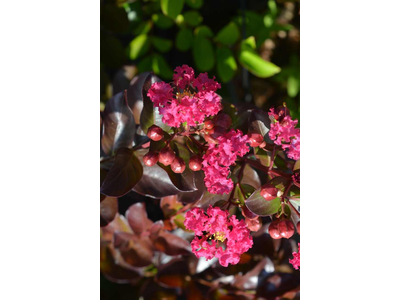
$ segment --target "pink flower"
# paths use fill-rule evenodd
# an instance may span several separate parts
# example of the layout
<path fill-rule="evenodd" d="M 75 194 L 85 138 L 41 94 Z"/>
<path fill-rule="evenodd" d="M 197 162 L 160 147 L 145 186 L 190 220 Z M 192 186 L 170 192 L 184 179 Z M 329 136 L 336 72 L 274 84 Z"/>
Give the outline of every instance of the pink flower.
<path fill-rule="evenodd" d="M 210 205 L 206 212 L 200 208 L 194 208 L 186 213 L 184 224 L 188 230 L 194 230 L 196 237 L 191 241 L 192 252 L 198 257 L 204 257 L 208 260 L 217 257 L 222 266 L 227 267 L 229 263 L 233 265 L 237 264 L 240 260 L 240 256 L 251 248 L 253 244 L 252 236 L 244 220 L 237 220 L 235 215 L 229 216 L 229 211 L 223 211 L 218 207 L 213 207 Z"/>
<path fill-rule="evenodd" d="M 215 194 L 220 194 L 229 193 L 233 188 L 233 181 L 227 178 L 229 175 L 229 167 L 236 162 L 237 156 L 243 157 L 250 149 L 247 143 L 249 143 L 249 139 L 247 135 L 243 135 L 240 130 L 235 131 L 232 128 L 231 131 L 217 138 L 218 144 L 210 144 L 208 150 L 203 156 L 203 170 L 205 174 L 205 184 L 209 192 Z"/>
<path fill-rule="evenodd" d="M 289 158 L 296 160 L 300 159 L 300 129 L 294 127 L 298 124 L 298 120 L 294 120 L 288 115 L 287 115 L 278 121 L 275 119 L 277 116 L 273 108 L 271 108 L 269 113 L 268 113 L 271 119 L 271 126 L 269 133 L 269 137 L 273 140 L 276 145 L 281 145 L 286 152 Z"/>
<path fill-rule="evenodd" d="M 165 106 L 169 100 L 170 101 L 172 98 L 172 89 L 170 85 L 164 82 L 157 82 L 153 84 L 149 90 L 147 95 L 148 95 L 154 104 L 154 106 Z"/>
<path fill-rule="evenodd" d="M 196 126 L 203 123 L 205 118 L 216 115 L 222 108 L 221 99 L 215 92 L 216 89 L 221 87 L 219 83 L 207 77 L 207 73 L 201 74 L 195 80 L 193 69 L 184 64 L 182 67 L 177 67 L 173 76 L 174 84 L 178 88 L 175 94 L 173 93 L 174 89 L 168 84 L 163 82 L 155 83 L 152 85 L 147 94 L 163 116 L 162 121 L 166 124 L 172 127 L 178 127 L 183 123 L 187 122 L 188 126 Z M 193 88 L 194 85 L 198 88 L 197 93 Z"/>
<path fill-rule="evenodd" d="M 176 73 L 173 75 L 173 79 L 176 86 L 182 89 L 185 89 L 187 85 L 189 85 L 194 79 L 194 70 L 190 67 L 187 65 L 182 65 L 182 67 L 176 67 L 174 71 Z"/>
<path fill-rule="evenodd" d="M 292 254 L 294 258 L 293 259 L 289 259 L 289 263 L 291 263 L 296 270 L 300 268 L 300 243 L 298 243 L 298 252 L 293 252 Z"/>
<path fill-rule="evenodd" d="M 202 73 L 194 80 L 193 85 L 193 86 L 197 88 L 199 92 L 204 90 L 205 91 L 211 91 L 215 92 L 217 89 L 221 88 L 221 85 L 217 82 L 215 80 L 215 75 L 212 80 L 208 78 L 208 73 Z"/>

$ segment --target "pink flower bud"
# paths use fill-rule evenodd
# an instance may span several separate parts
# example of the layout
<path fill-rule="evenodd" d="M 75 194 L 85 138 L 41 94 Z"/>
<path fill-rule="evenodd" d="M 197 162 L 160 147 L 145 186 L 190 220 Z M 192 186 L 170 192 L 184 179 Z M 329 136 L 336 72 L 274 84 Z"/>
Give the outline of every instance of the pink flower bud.
<path fill-rule="evenodd" d="M 213 120 L 215 126 L 220 126 L 226 129 L 227 129 L 231 126 L 232 122 L 231 118 L 227 114 L 221 113 L 222 114 L 218 114 Z"/>
<path fill-rule="evenodd" d="M 208 120 L 204 122 L 204 128 L 207 129 L 212 129 L 214 126 L 214 124 L 212 120 Z"/>
<path fill-rule="evenodd" d="M 281 235 L 279 230 L 278 227 L 279 220 L 274 220 L 276 221 L 271 222 L 268 229 L 269 233 L 271 237 L 271 238 L 276 239 L 281 239 Z"/>
<path fill-rule="evenodd" d="M 280 233 L 281 237 L 287 238 L 288 239 L 293 236 L 295 230 L 294 225 L 291 221 L 284 219 L 278 223 L 278 229 Z"/>
<path fill-rule="evenodd" d="M 264 139 L 262 135 L 258 133 L 251 133 L 250 138 L 250 146 L 253 147 L 257 147 L 261 145 L 264 141 Z"/>
<path fill-rule="evenodd" d="M 150 139 L 154 141 L 158 141 L 162 139 L 164 135 L 163 130 L 159 127 L 155 125 L 152 125 L 148 130 L 147 135 Z"/>
<path fill-rule="evenodd" d="M 265 184 L 261 187 L 260 194 L 268 201 L 270 201 L 276 198 L 278 193 L 278 189 L 272 185 L 268 183 L 266 184 Z"/>
<path fill-rule="evenodd" d="M 175 153 L 168 147 L 166 147 L 161 150 L 159 154 L 159 162 L 166 166 L 170 165 L 173 161 L 175 158 Z"/>
<path fill-rule="evenodd" d="M 211 133 L 209 132 L 214 139 L 216 139 L 220 136 L 224 135 L 226 131 L 227 130 L 223 127 L 219 126 L 215 126 L 212 130 L 214 131 Z"/>
<path fill-rule="evenodd" d="M 260 222 L 260 218 L 253 219 L 245 218 L 245 222 L 250 231 L 252 231 L 257 232 L 261 227 L 262 223 Z"/>
<path fill-rule="evenodd" d="M 158 162 L 159 157 L 158 153 L 150 151 L 143 157 L 143 161 L 145 165 L 150 167 L 154 165 Z"/>
<path fill-rule="evenodd" d="M 194 171 L 198 171 L 201 170 L 202 162 L 202 161 L 201 157 L 196 155 L 196 156 L 191 157 L 189 161 L 189 168 Z"/>
<path fill-rule="evenodd" d="M 171 168 L 174 173 L 183 173 L 186 167 L 185 163 L 183 159 L 179 157 L 177 157 L 172 161 L 171 166 Z"/>

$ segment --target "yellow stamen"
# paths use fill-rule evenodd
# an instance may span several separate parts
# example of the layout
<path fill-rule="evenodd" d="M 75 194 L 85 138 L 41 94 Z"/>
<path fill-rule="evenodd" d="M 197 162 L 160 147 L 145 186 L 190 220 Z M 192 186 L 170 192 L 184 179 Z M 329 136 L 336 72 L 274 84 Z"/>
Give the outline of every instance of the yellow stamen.
<path fill-rule="evenodd" d="M 225 239 L 225 234 L 222 232 L 217 232 L 213 235 L 215 240 L 219 241 L 224 242 L 224 241 L 226 238 Z"/>

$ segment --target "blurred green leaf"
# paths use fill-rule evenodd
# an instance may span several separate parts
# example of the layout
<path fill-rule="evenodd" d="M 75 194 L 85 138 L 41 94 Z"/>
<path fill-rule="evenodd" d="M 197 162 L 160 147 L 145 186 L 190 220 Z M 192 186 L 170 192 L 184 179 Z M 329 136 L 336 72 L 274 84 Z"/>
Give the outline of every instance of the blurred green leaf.
<path fill-rule="evenodd" d="M 156 53 L 153 55 L 152 66 L 153 72 L 157 75 L 165 79 L 172 79 L 173 72 L 166 60 L 165 61 L 164 57 Z"/>
<path fill-rule="evenodd" d="M 142 73 L 147 71 L 151 71 L 152 69 L 152 56 L 147 56 L 143 58 L 139 61 L 139 62 L 137 66 L 138 68 L 138 73 Z"/>
<path fill-rule="evenodd" d="M 217 70 L 218 74 L 222 81 L 223 82 L 227 82 L 232 79 L 237 69 L 237 65 L 234 57 L 233 54 L 229 48 L 217 48 L 216 52 L 217 64 Z"/>
<path fill-rule="evenodd" d="M 203 17 L 201 15 L 198 11 L 192 10 L 193 11 L 188 11 L 183 14 L 184 20 L 186 23 L 193 27 L 198 25 L 203 21 Z"/>
<path fill-rule="evenodd" d="M 212 69 L 215 63 L 214 50 L 212 43 L 206 38 L 200 36 L 196 36 L 194 39 L 193 48 L 193 55 L 195 63 L 199 71 L 208 71 Z"/>
<path fill-rule="evenodd" d="M 277 5 L 276 4 L 275 0 L 269 0 L 268 3 L 268 5 L 271 15 L 275 17 L 278 13 Z"/>
<path fill-rule="evenodd" d="M 240 43 L 241 45 L 239 53 L 239 62 L 254 75 L 261 78 L 265 78 L 270 77 L 280 72 L 280 68 L 274 64 L 268 61 L 263 60 L 258 54 L 255 50 L 256 45 L 254 37 L 250 37 Z"/>
<path fill-rule="evenodd" d="M 263 26 L 263 16 L 256 12 L 252 11 L 246 11 L 245 14 L 246 34 L 249 36 L 256 36 L 260 31 Z M 242 23 L 242 16 L 238 16 L 234 18 L 234 20 L 241 29 Z"/>
<path fill-rule="evenodd" d="M 161 7 L 163 14 L 170 17 L 173 19 L 175 19 L 181 12 L 183 8 L 184 2 L 184 0 L 161 0 Z"/>
<path fill-rule="evenodd" d="M 161 38 L 154 36 L 152 39 L 153 46 L 159 51 L 163 53 L 170 51 L 170 50 L 172 47 L 173 43 L 172 41 L 167 39 Z"/>
<path fill-rule="evenodd" d="M 290 76 L 289 77 L 287 83 L 287 91 L 289 96 L 292 97 L 296 97 L 299 91 L 300 87 L 300 82 L 298 78 L 292 75 Z"/>
<path fill-rule="evenodd" d="M 217 35 L 215 39 L 217 41 L 227 46 L 234 44 L 238 39 L 240 35 L 239 29 L 237 25 L 233 22 L 230 22 L 230 23 L 220 30 Z"/>
<path fill-rule="evenodd" d="M 130 42 L 130 48 L 129 55 L 130 59 L 134 60 L 139 57 L 146 53 L 149 49 L 150 45 L 150 41 L 149 37 L 145 34 L 144 34 L 137 36 L 135 39 Z"/>
<path fill-rule="evenodd" d="M 182 28 L 177 34 L 175 42 L 175 45 L 178 50 L 183 51 L 183 52 L 188 50 L 191 48 L 193 41 L 193 36 L 192 31 L 187 28 Z"/>
<path fill-rule="evenodd" d="M 192 8 L 198 9 L 199 8 L 203 5 L 203 0 L 186 0 L 186 4 Z"/>
<path fill-rule="evenodd" d="M 202 26 L 197 27 L 194 32 L 195 36 L 207 37 L 211 38 L 213 37 L 213 33 L 211 29 L 207 26 L 206 25 L 202 25 Z"/>
<path fill-rule="evenodd" d="M 137 36 L 143 34 L 147 34 L 151 29 L 153 25 L 152 21 L 148 20 L 150 21 L 145 21 L 141 22 L 135 30 L 133 34 Z"/>
<path fill-rule="evenodd" d="M 175 23 L 171 19 L 160 13 L 156 14 L 154 14 L 152 15 L 152 19 L 155 25 L 160 28 L 165 29 L 170 28 Z"/>

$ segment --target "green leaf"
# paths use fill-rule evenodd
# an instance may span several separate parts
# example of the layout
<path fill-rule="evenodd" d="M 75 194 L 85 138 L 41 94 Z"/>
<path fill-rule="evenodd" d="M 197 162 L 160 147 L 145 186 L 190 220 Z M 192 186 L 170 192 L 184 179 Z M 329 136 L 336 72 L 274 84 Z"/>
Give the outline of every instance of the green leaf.
<path fill-rule="evenodd" d="M 246 201 L 246 205 L 249 210 L 255 214 L 259 215 L 260 216 L 267 216 L 272 215 L 278 212 L 281 206 L 281 199 L 278 197 L 270 201 L 264 200 L 266 199 L 262 197 L 260 193 L 260 189 L 259 187 Z"/>
<path fill-rule="evenodd" d="M 173 73 L 173 72 L 166 60 L 165 61 L 164 57 L 156 53 L 153 55 L 152 66 L 153 72 L 161 77 L 165 79 L 172 79 Z"/>
<path fill-rule="evenodd" d="M 270 10 L 270 13 L 274 16 L 276 16 L 278 12 L 277 6 L 275 0 L 269 0 L 268 2 L 268 6 Z"/>
<path fill-rule="evenodd" d="M 215 39 L 216 41 L 221 43 L 224 45 L 228 46 L 234 44 L 238 39 L 240 35 L 239 29 L 237 25 L 233 22 L 230 22 L 230 23 L 220 30 L 217 35 Z"/>
<path fill-rule="evenodd" d="M 243 67 L 247 69 L 253 74 L 258 77 L 263 78 L 270 77 L 280 72 L 281 70 L 279 67 L 272 63 L 261 58 L 255 50 L 255 41 L 254 37 L 250 37 L 242 42 L 241 47 L 239 53 L 239 61 Z"/>
<path fill-rule="evenodd" d="M 200 8 L 203 4 L 203 0 L 186 0 L 186 4 L 192 8 L 196 9 Z"/>
<path fill-rule="evenodd" d="M 155 25 L 160 28 L 165 29 L 167 29 L 173 26 L 174 22 L 171 19 L 160 13 L 156 14 L 154 14 L 152 15 L 152 19 Z"/>
<path fill-rule="evenodd" d="M 153 59 L 151 55 L 149 56 L 147 56 L 141 59 L 137 65 L 138 69 L 138 73 L 142 73 L 147 71 L 151 71 L 152 69 L 152 59 Z"/>
<path fill-rule="evenodd" d="M 147 34 L 151 29 L 153 25 L 152 21 L 148 20 L 150 21 L 145 21 L 141 22 L 138 26 L 134 31 L 134 35 L 137 36 L 143 34 Z"/>
<path fill-rule="evenodd" d="M 201 15 L 198 11 L 192 10 L 193 11 L 188 11 L 183 14 L 184 20 L 186 23 L 193 27 L 198 25 L 203 21 L 203 17 Z"/>
<path fill-rule="evenodd" d="M 195 36 L 207 37 L 212 38 L 214 34 L 213 33 L 211 29 L 207 26 L 206 25 L 202 25 L 202 26 L 197 27 L 194 31 Z"/>
<path fill-rule="evenodd" d="M 152 42 L 155 48 L 159 51 L 163 53 L 170 51 L 170 50 L 172 47 L 173 43 L 172 41 L 167 39 L 161 38 L 155 36 L 152 38 Z"/>
<path fill-rule="evenodd" d="M 181 12 L 183 8 L 184 2 L 184 0 L 161 0 L 161 7 L 163 14 L 170 17 L 173 19 L 175 19 Z"/>
<path fill-rule="evenodd" d="M 217 62 L 217 70 L 218 74 L 222 81 L 223 82 L 227 82 L 232 79 L 233 75 L 234 76 L 237 69 L 237 65 L 234 57 L 230 49 L 223 47 L 225 48 L 217 48 L 216 52 Z"/>
<path fill-rule="evenodd" d="M 194 38 L 193 49 L 193 54 L 194 60 L 198 70 L 202 72 L 211 70 L 215 64 L 214 49 L 212 43 L 206 38 L 197 36 Z"/>
<path fill-rule="evenodd" d="M 292 97 L 296 97 L 299 91 L 300 87 L 300 83 L 298 79 L 295 76 L 291 75 L 293 76 L 289 76 L 287 83 L 287 91 L 289 96 Z"/>
<path fill-rule="evenodd" d="M 260 161 L 261 164 L 267 167 L 269 167 L 271 160 L 270 154 L 264 150 L 258 147 L 256 149 L 256 156 Z"/>
<path fill-rule="evenodd" d="M 187 28 L 182 28 L 178 33 L 176 37 L 175 44 L 176 48 L 179 50 L 184 52 L 190 49 L 192 45 L 193 41 L 193 36 L 192 31 Z"/>
<path fill-rule="evenodd" d="M 131 60 L 134 60 L 146 53 L 149 49 L 150 45 L 150 41 L 149 37 L 145 34 L 143 34 L 138 36 L 133 40 L 131 41 L 129 45 L 130 49 L 129 52 L 129 56 Z"/>

